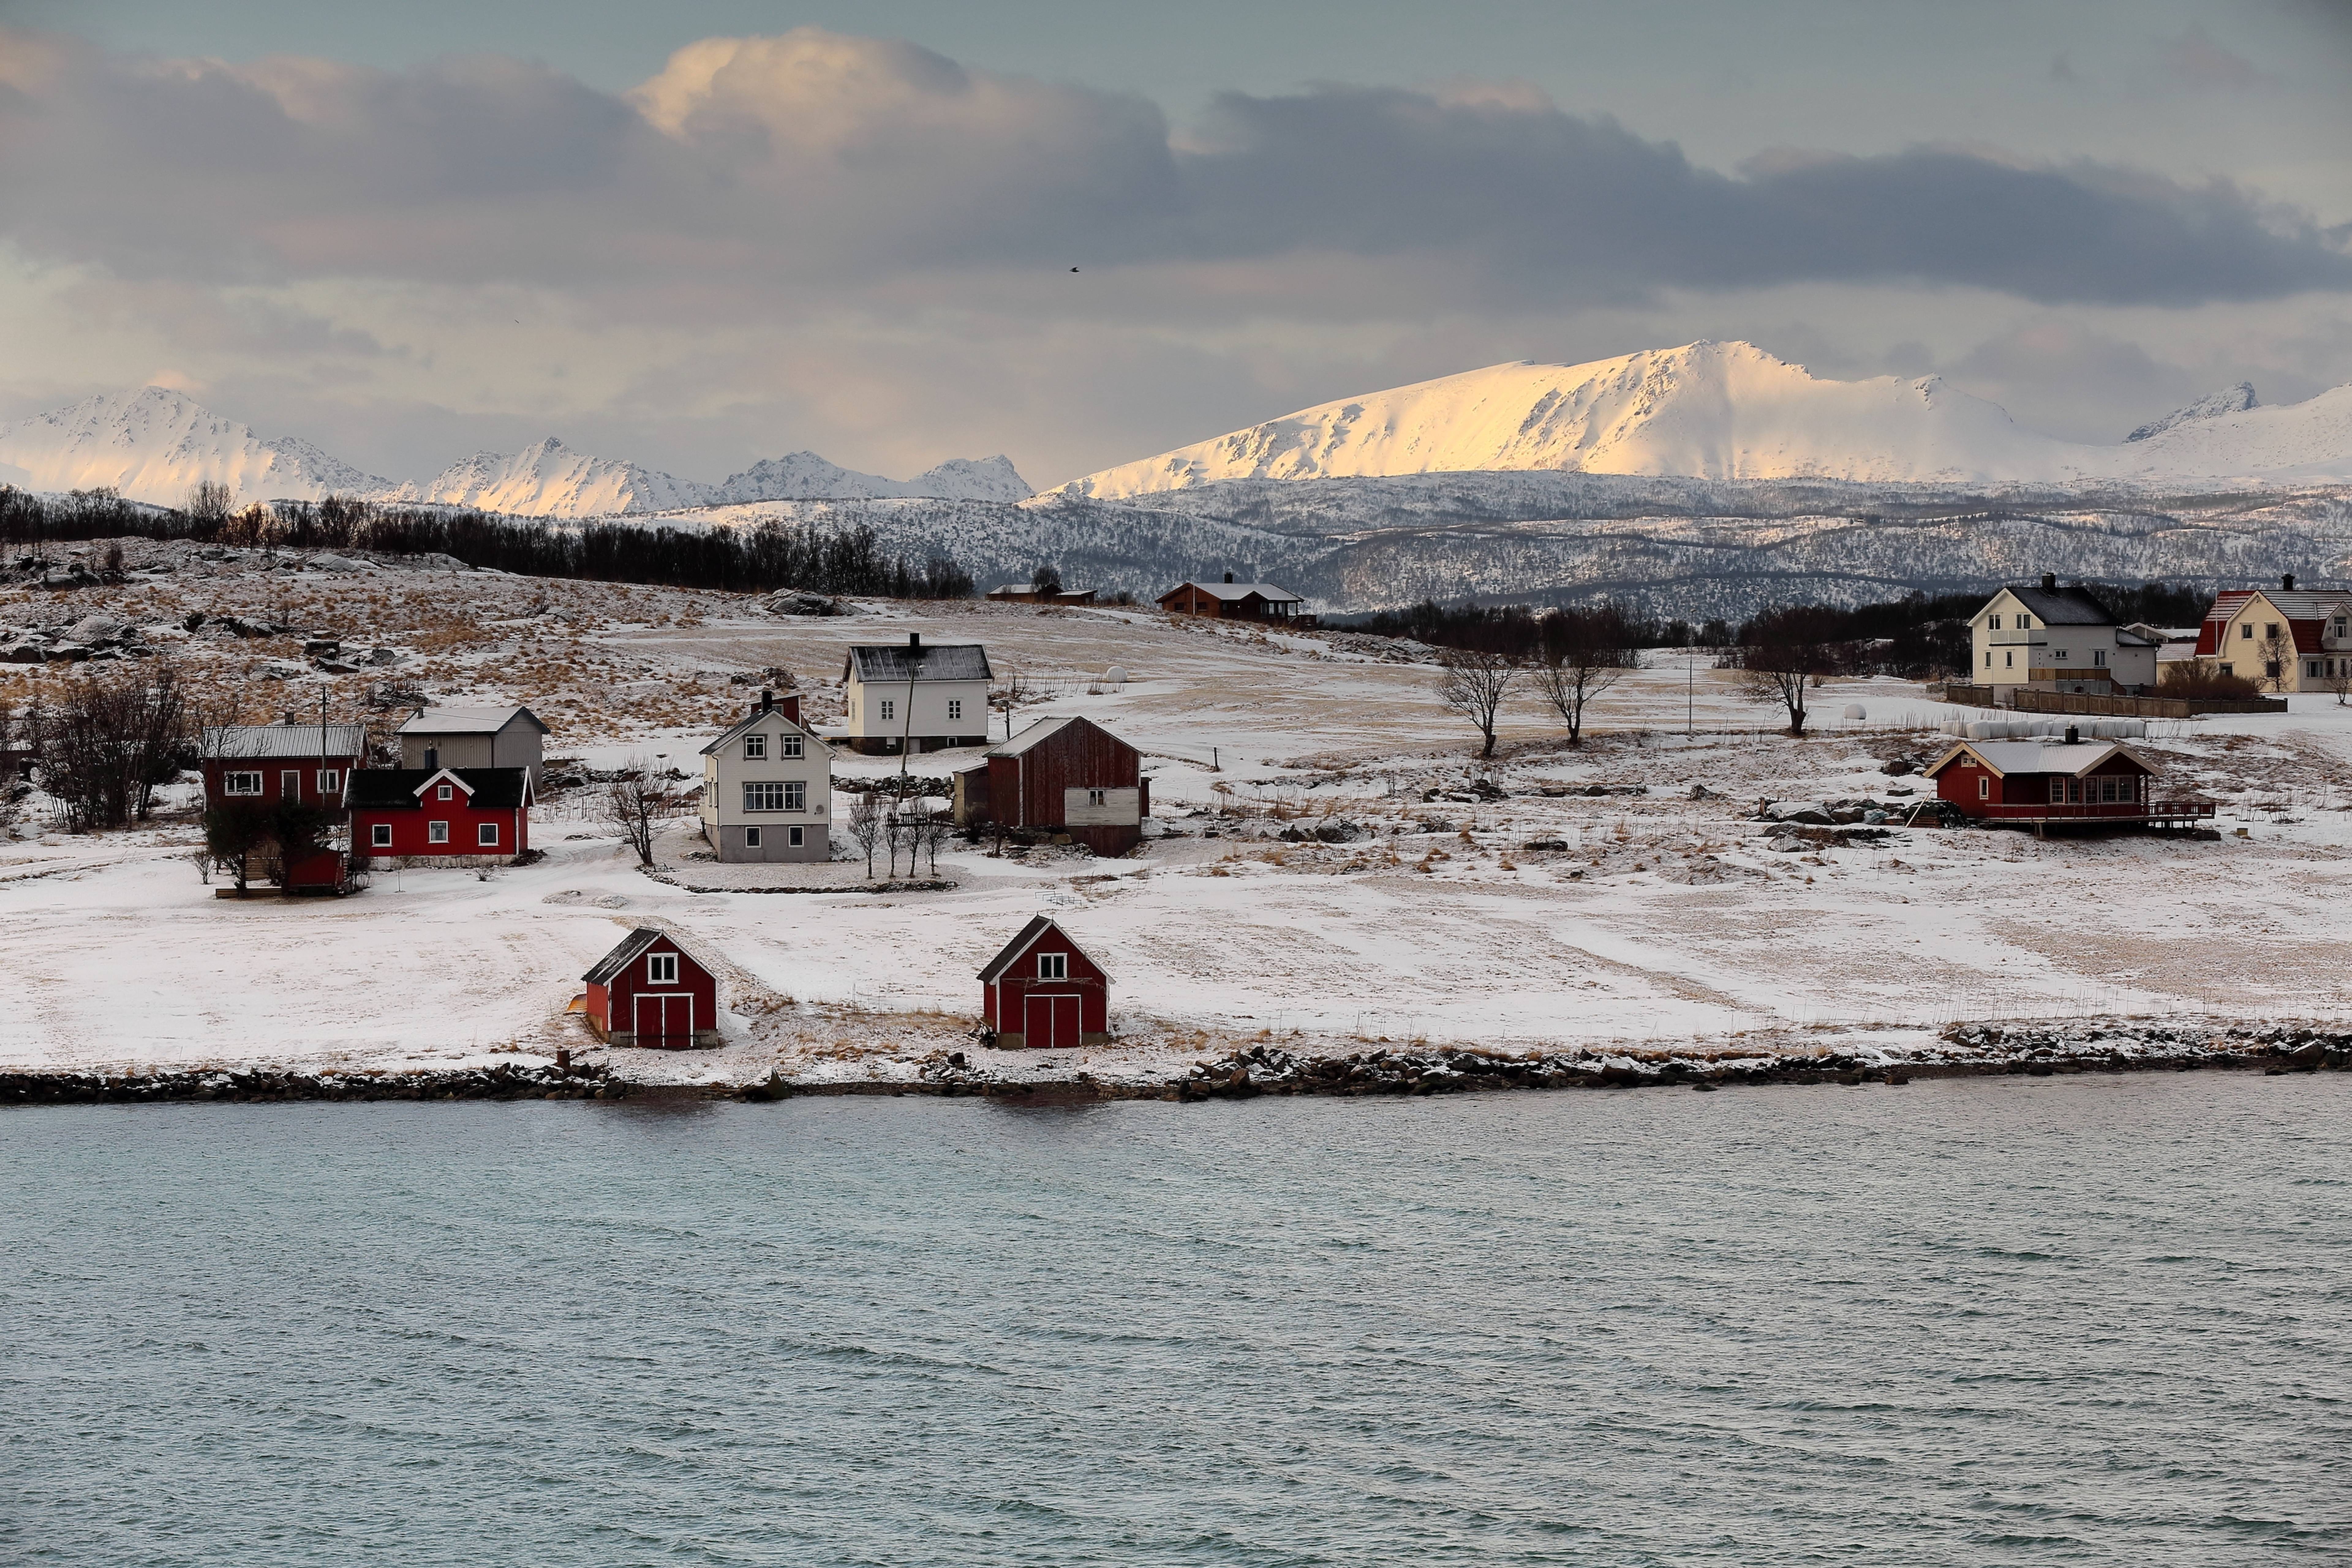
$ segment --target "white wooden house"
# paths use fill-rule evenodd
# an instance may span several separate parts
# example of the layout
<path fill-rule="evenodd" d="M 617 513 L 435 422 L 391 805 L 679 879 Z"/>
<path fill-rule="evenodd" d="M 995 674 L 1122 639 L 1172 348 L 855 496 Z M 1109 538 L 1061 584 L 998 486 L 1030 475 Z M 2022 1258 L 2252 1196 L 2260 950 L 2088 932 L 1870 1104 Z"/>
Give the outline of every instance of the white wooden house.
<path fill-rule="evenodd" d="M 982 644 L 923 644 L 919 633 L 909 633 L 905 644 L 854 645 L 848 650 L 842 676 L 846 711 L 845 731 L 852 748 L 863 753 L 895 753 L 904 748 L 917 752 L 988 743 L 992 672 Z"/>
<path fill-rule="evenodd" d="M 822 861 L 830 859 L 830 766 L 834 749 L 801 723 L 797 696 L 789 695 L 780 702 L 765 690 L 750 714 L 701 749 L 705 774 L 700 812 L 704 834 L 721 862 Z"/>
<path fill-rule="evenodd" d="M 2000 590 L 1971 619 L 1971 684 L 1992 687 L 1999 701 L 2017 687 L 2105 694 L 2117 689 L 2149 690 L 2156 685 L 2158 639 L 2118 627 L 2105 608 L 2080 587 L 2060 588 L 2053 574 L 2044 574 L 2039 585 L 2010 585 Z"/>

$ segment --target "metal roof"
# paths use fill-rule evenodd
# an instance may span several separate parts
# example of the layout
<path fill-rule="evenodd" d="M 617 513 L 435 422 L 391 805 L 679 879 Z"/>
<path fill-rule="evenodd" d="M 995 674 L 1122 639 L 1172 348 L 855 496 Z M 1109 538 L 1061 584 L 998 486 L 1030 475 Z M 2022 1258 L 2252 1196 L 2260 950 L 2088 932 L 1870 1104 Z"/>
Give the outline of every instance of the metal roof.
<path fill-rule="evenodd" d="M 852 645 L 843 674 L 845 680 L 854 668 L 857 680 L 866 684 L 905 684 L 908 682 L 986 681 L 993 678 L 983 645 L 974 644 L 919 644 Z"/>
<path fill-rule="evenodd" d="M 1108 979 L 1110 972 L 1097 961 L 1049 916 L 1039 915 L 1033 918 L 1022 931 L 979 972 L 978 978 L 986 983 L 1001 977 L 1048 930 L 1055 932 L 1077 953 Z"/>
<path fill-rule="evenodd" d="M 453 706 L 423 708 L 398 728 L 400 735 L 494 734 L 503 729 L 519 715 L 545 735 L 552 732 L 526 707 L 517 706 Z"/>
<path fill-rule="evenodd" d="M 1047 716 L 1034 722 L 1014 737 L 990 747 L 984 755 L 988 757 L 1013 757 L 1021 755 L 1074 723 L 1081 722 L 1077 716 Z"/>
<path fill-rule="evenodd" d="M 231 760 L 361 757 L 365 751 L 365 728 L 358 724 L 294 725 L 207 727 L 201 737 L 201 755 L 205 759 Z"/>
<path fill-rule="evenodd" d="M 655 942 L 662 938 L 666 934 L 653 928 L 641 926 L 634 929 L 623 941 L 601 958 L 583 977 L 584 982 L 600 984 L 608 982 Z"/>
<path fill-rule="evenodd" d="M 2112 741 L 2090 740 L 2044 742 L 2032 740 L 1958 742 L 1925 771 L 1924 777 L 1935 777 L 1964 752 L 1972 754 L 1996 775 L 2060 774 L 2078 777 L 2089 774 L 2118 753 L 2152 776 L 2158 770 L 2130 747 Z"/>
<path fill-rule="evenodd" d="M 1301 597 L 1272 583 L 1202 582 L 1187 580 L 1162 595 L 1162 600 L 1189 588 L 1223 601 L 1237 601 L 1255 594 L 1271 601 L 1303 602 Z"/>
<path fill-rule="evenodd" d="M 2044 589 L 2037 584 L 2010 584 L 2003 589 L 2045 625 L 2112 625 L 2112 616 L 2096 600 L 2081 588 Z"/>

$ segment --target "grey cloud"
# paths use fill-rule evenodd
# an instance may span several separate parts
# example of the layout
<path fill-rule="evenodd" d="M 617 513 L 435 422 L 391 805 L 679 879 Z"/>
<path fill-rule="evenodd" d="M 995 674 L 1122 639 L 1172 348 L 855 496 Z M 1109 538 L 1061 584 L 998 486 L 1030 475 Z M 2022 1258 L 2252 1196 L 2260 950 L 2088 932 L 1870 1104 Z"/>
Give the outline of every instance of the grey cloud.
<path fill-rule="evenodd" d="M 501 59 L 448 59 L 401 73 L 289 58 L 251 64 L 123 61 L 79 42 L 0 32 L 0 172 L 11 193 L 0 229 L 36 256 L 100 264 L 119 276 L 239 281 L 336 275 L 637 289 L 688 304 L 865 289 L 895 276 L 1117 264 L 1160 267 L 1182 292 L 1184 266 L 1330 255 L 1392 266 L 1444 308 L 1640 302 L 1665 287 L 1727 290 L 1810 280 L 1983 287 L 2041 302 L 2184 305 L 2352 287 L 2352 264 L 2340 241 L 2225 181 L 2193 185 L 2107 165 L 2023 166 L 1977 152 L 1926 148 L 1877 157 L 1773 157 L 1727 174 L 1692 164 L 1675 146 L 1528 98 L 1335 87 L 1276 97 L 1225 96 L 1198 144 L 1173 144 L 1160 110 L 1138 97 L 973 71 L 915 46 L 802 30 L 774 38 L 703 40 L 629 95 L 607 95 L 544 68 Z M 1312 268 L 1292 267 L 1281 287 L 1311 288 Z"/>

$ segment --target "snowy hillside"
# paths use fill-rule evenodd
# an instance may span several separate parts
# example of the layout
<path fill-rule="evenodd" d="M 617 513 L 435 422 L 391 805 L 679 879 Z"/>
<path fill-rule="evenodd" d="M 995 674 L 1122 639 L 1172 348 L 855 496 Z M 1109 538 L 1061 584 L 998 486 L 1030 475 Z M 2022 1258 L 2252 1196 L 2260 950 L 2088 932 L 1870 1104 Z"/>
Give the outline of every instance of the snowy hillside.
<path fill-rule="evenodd" d="M 2143 441 L 2184 424 L 2242 412 L 2258 406 L 2259 401 L 2252 384 L 2243 382 L 2136 428 L 2125 437 L 2126 443 Z"/>
<path fill-rule="evenodd" d="M 41 491 L 111 488 L 132 499 L 176 507 L 199 482 L 223 483 L 239 497 L 316 499 L 331 493 L 370 494 L 388 490 L 392 482 L 354 469 L 305 442 L 291 438 L 264 440 L 244 424 L 216 415 L 180 392 L 152 386 L 97 397 L 0 428 L 0 481 Z"/>
<path fill-rule="evenodd" d="M 2230 477 L 2352 478 L 2352 443 L 2344 439 L 2342 413 L 2313 403 L 2227 413 L 2188 411 L 2128 444 L 2110 447 L 2063 442 L 2019 428 L 1998 405 L 1952 390 L 1937 378 L 1824 381 L 1750 344 L 1702 342 L 1573 366 L 1517 361 L 1322 405 L 1071 482 L 1060 493 L 1107 500 L 1240 479 L 1282 480 L 1531 470 L 1717 479 L 1835 479 L 1880 483 L 1996 484 L 2131 479 L 2158 483 Z"/>
<path fill-rule="evenodd" d="M 47 493 L 109 487 L 133 500 L 176 507 L 201 480 L 226 484 L 240 500 L 320 499 L 329 493 L 384 501 L 443 503 L 521 515 L 568 518 L 652 513 L 708 505 L 783 499 L 903 497 L 1015 503 L 1033 494 L 1006 456 L 950 460 L 907 482 L 846 470 L 808 452 L 766 460 L 716 485 L 687 480 L 635 463 L 579 453 L 551 437 L 512 455 L 485 452 L 459 460 L 429 481 L 401 483 L 362 472 L 296 438 L 266 440 L 175 392 L 152 386 L 98 397 L 0 428 L 0 483 Z"/>

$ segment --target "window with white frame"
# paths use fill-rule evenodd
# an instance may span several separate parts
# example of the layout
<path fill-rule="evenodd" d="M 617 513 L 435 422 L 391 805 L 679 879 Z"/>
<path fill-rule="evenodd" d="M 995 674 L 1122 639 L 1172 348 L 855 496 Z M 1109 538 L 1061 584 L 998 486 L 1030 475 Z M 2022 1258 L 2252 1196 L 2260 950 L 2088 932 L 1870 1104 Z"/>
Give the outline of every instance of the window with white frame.
<path fill-rule="evenodd" d="M 1990 793 L 1990 779 L 1980 775 L 1978 780 L 1979 789 L 1978 793 L 1980 800 L 1989 799 Z"/>
<path fill-rule="evenodd" d="M 786 809 L 786 785 L 779 781 L 746 782 L 743 786 L 743 810 L 748 812 L 779 811 Z"/>
<path fill-rule="evenodd" d="M 951 721 L 961 721 L 963 705 L 961 699 L 950 699 L 947 704 L 947 717 Z"/>
<path fill-rule="evenodd" d="M 339 769 L 320 769 L 318 775 L 318 790 L 322 797 L 330 796 L 339 792 L 341 787 L 341 775 Z"/>
<path fill-rule="evenodd" d="M 233 771 L 224 774 L 224 789 L 226 794 L 232 796 L 260 796 L 264 790 L 263 774 L 258 771 Z"/>
<path fill-rule="evenodd" d="M 2094 650 L 2094 663 L 2095 666 L 2105 667 L 2108 662 L 2105 650 Z"/>
<path fill-rule="evenodd" d="M 2241 640 L 2252 640 L 2254 636 L 2254 628 L 2252 622 L 2241 622 Z"/>
<path fill-rule="evenodd" d="M 2021 613 L 2015 616 L 2015 627 L 2019 630 L 2026 630 L 2031 628 L 2032 621 L 2031 616 Z"/>
<path fill-rule="evenodd" d="M 895 712 L 895 704 L 893 700 L 885 698 L 879 701 L 879 718 L 885 722 L 892 721 Z"/>
<path fill-rule="evenodd" d="M 761 829 L 756 826 L 744 828 L 744 844 L 747 849 L 756 849 L 761 847 Z"/>
<path fill-rule="evenodd" d="M 804 755 L 803 739 L 800 733 L 786 734 L 781 737 L 781 756 L 786 758 L 799 758 Z"/>
<path fill-rule="evenodd" d="M 446 801 L 452 800 L 454 796 L 453 785 L 443 783 L 436 788 L 436 800 Z"/>
<path fill-rule="evenodd" d="M 1107 790 L 1100 789 L 1089 789 L 1087 792 L 1087 803 L 1089 807 L 1102 807 L 1106 805 L 1107 798 Z"/>
<path fill-rule="evenodd" d="M 478 845 L 485 847 L 496 847 L 499 841 L 498 824 L 492 822 L 478 823 Z"/>
<path fill-rule="evenodd" d="M 1067 955 L 1061 953 L 1043 953 L 1038 955 L 1037 968 L 1037 977 L 1042 980 L 1062 980 L 1067 978 Z"/>
<path fill-rule="evenodd" d="M 647 979 L 650 984 L 678 984 L 678 955 L 672 953 L 656 953 L 648 956 L 647 967 Z"/>
<path fill-rule="evenodd" d="M 793 826 L 788 831 L 788 847 L 798 848 L 804 846 L 804 828 L 798 826 Z"/>
<path fill-rule="evenodd" d="M 2009 668 L 2013 667 L 2013 652 L 2004 650 L 2003 658 L 2003 668 Z"/>
<path fill-rule="evenodd" d="M 1996 613 L 1990 617 L 1989 623 L 1989 630 L 1996 632 L 2001 630 L 2002 618 L 2000 614 Z"/>
<path fill-rule="evenodd" d="M 428 823 L 428 843 L 436 844 L 446 844 L 449 841 L 450 823 L 446 821 L 435 821 Z"/>
<path fill-rule="evenodd" d="M 807 808 L 807 784 L 802 781 L 789 781 L 783 787 L 783 810 L 794 812 L 804 811 Z"/>
<path fill-rule="evenodd" d="M 2051 652 L 2051 657 L 2055 661 L 2066 661 L 2069 657 L 2069 651 L 2063 648 L 2053 648 Z"/>
<path fill-rule="evenodd" d="M 373 847 L 388 848 L 393 845 L 393 829 L 391 823 L 373 823 L 371 830 L 371 840 Z"/>
<path fill-rule="evenodd" d="M 768 737 L 765 734 L 754 732 L 746 736 L 743 742 L 743 755 L 746 759 L 756 760 L 765 759 L 768 754 L 767 747 Z"/>

